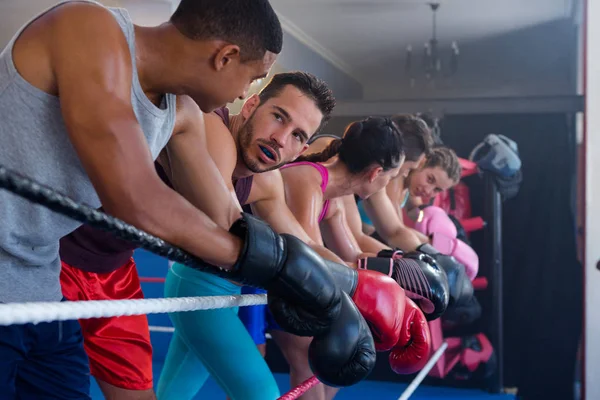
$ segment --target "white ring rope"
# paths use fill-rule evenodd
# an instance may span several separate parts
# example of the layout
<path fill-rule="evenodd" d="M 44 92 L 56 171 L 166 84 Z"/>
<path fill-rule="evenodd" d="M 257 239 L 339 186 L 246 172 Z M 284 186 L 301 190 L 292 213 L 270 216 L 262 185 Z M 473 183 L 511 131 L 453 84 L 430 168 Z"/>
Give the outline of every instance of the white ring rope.
<path fill-rule="evenodd" d="M 433 367 L 446 350 L 448 346 L 448 342 L 443 342 L 442 346 L 435 352 L 428 362 L 413 380 L 407 387 L 398 400 L 407 400 L 411 396 Z"/>
<path fill-rule="evenodd" d="M 51 302 L 11 303 L 0 304 L 0 326 L 19 324 L 61 321 L 81 319 L 123 316 L 191 311 L 260 305 L 267 304 L 267 294 L 250 294 L 248 295 L 191 297 L 144 299 L 75 301 Z"/>
<path fill-rule="evenodd" d="M 168 333 L 172 333 L 176 330 L 175 329 L 174 327 L 166 326 L 156 326 L 150 325 L 149 327 L 149 331 L 152 332 Z"/>

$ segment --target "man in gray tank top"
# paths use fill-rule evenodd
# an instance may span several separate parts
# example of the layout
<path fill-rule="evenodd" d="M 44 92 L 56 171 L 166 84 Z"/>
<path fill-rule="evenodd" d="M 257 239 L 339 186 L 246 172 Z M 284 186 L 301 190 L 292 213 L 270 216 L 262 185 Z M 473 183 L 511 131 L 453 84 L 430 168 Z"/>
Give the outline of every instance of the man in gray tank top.
<path fill-rule="evenodd" d="M 268 224 L 240 210 L 207 150 L 202 112 L 207 112 L 243 96 L 252 81 L 266 76 L 282 46 L 282 30 L 276 15 L 267 0 L 182 0 L 169 21 L 157 27 L 135 27 L 124 9 L 108 9 L 92 1 L 73 1 L 57 5 L 25 24 L 0 55 L 0 138 L 0 164 L 62 192 L 76 201 L 97 207 L 194 255 L 232 281 L 268 289 L 275 307 L 274 317 L 287 332 L 318 337 L 321 343 L 338 340 L 343 329 L 347 346 L 325 346 L 313 360 L 314 374 L 319 378 L 335 377 L 339 384 L 350 385 L 366 377 L 375 365 L 375 346 L 367 324 L 347 293 L 342 291 L 330 271 L 330 266 L 304 242 L 289 234 L 277 234 Z M 89 398 L 89 372 L 78 323 L 71 322 L 0 327 L 0 391 L 16 397 L 74 399 Z M 59 239 L 76 229 L 80 224 L 5 191 L 0 191 L 0 268 L 0 302 L 61 301 Z M 173 187 L 194 192 L 209 188 L 212 196 L 228 201 L 203 205 L 201 211 L 159 179 L 153 161 L 171 137 L 181 137 L 169 147 L 169 155 L 185 147 L 183 154 L 204 161 L 196 164 L 183 157 L 175 156 L 180 172 L 172 176 Z M 201 173 L 207 186 L 195 187 L 191 177 Z M 331 358 L 339 368 L 331 369 Z M 187 171 L 188 165 L 201 170 Z"/>
<path fill-rule="evenodd" d="M 208 112 L 238 98 L 243 98 L 253 80 L 266 76 L 282 46 L 282 31 L 277 17 L 267 1 L 231 0 L 226 11 L 219 0 L 183 0 L 169 22 L 156 27 L 140 27 L 133 24 L 126 10 L 105 7 L 92 1 L 64 2 L 39 14 L 20 29 L 0 54 L 0 164 L 14 170 L 92 207 L 103 207 L 107 212 L 219 266 L 230 268 L 234 265 L 251 276 L 254 265 L 247 266 L 245 254 L 241 252 L 244 238 L 212 220 L 163 183 L 156 173 L 153 163 L 172 135 L 191 129 L 202 130 L 202 110 Z M 89 371 L 78 322 L 69 321 L 0 327 L 0 392 L 4 396 L 24 398 L 89 399 Z M 61 301 L 59 239 L 79 227 L 77 222 L 0 189 L 0 302 Z M 205 152 L 201 135 L 196 146 Z M 213 185 L 226 187 L 220 178 Z"/>

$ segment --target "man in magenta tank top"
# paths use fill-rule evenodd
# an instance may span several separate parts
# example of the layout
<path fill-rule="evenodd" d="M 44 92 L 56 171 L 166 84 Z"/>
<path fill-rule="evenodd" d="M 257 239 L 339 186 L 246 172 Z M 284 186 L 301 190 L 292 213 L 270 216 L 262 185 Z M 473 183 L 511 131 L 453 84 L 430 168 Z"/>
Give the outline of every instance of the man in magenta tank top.
<path fill-rule="evenodd" d="M 246 100 L 239 114 L 230 116 L 226 108 L 205 116 L 207 147 L 220 172 L 227 180 L 231 194 L 244 181 L 246 201 L 241 203 L 255 215 L 269 224 L 276 232 L 292 234 L 306 243 L 325 258 L 343 263 L 341 259 L 312 239 L 305 231 L 288 208 L 280 168 L 293 161 L 307 149 L 309 139 L 320 130 L 328 119 L 334 105 L 332 94 L 325 83 L 308 73 L 290 72 L 275 75 L 262 91 Z M 266 306 L 241 307 L 239 311 L 230 309 L 170 314 L 175 329 L 157 387 L 157 396 L 161 399 L 193 399 L 210 374 L 220 385 L 231 399 L 259 400 L 279 398 L 279 391 L 272 374 L 257 347 L 265 344 L 265 330 L 278 328 Z M 221 295 L 236 295 L 242 293 L 257 293 L 255 289 L 231 285 L 230 281 L 206 275 L 176 262 L 166 275 L 165 297 Z M 199 201 L 210 201 L 201 197 L 210 195 L 210 188 L 194 191 Z M 223 203 L 212 201 L 216 208 L 222 209 Z M 235 363 L 230 363 L 229 354 L 235 354 Z M 377 306 L 390 310 L 391 304 Z M 284 343 L 277 342 L 284 349 Z"/>
<path fill-rule="evenodd" d="M 279 166 L 293 160 L 308 147 L 307 141 L 326 122 L 334 105 L 334 100 L 326 84 L 313 76 L 302 73 L 278 74 L 261 94 L 248 100 L 241 114 L 230 117 L 228 108 L 223 107 L 205 116 L 206 132 L 208 148 L 222 175 L 230 177 L 231 189 L 241 205 L 253 204 L 254 210 L 277 230 L 293 234 L 310 243 L 292 215 L 285 212 L 285 200 L 277 183 Z M 115 300 L 144 298 L 133 257 L 135 246 L 97 229 L 84 225 L 61 240 L 60 251 L 62 264 L 61 279 L 63 293 L 69 300 Z M 99 381 L 104 392 L 126 397 L 123 389 L 152 396 L 152 351 L 147 316 L 140 316 L 81 320 L 91 372 Z M 164 150 L 155 163 L 156 171 L 163 182 L 180 193 L 186 193 L 171 182 L 174 166 Z M 208 195 L 218 212 L 207 206 L 202 209 L 218 222 L 215 214 L 237 216 L 239 211 L 233 207 L 228 213 L 221 210 L 226 202 L 213 198 L 215 193 L 208 188 L 200 193 Z M 258 107 L 270 100 L 269 106 Z"/>

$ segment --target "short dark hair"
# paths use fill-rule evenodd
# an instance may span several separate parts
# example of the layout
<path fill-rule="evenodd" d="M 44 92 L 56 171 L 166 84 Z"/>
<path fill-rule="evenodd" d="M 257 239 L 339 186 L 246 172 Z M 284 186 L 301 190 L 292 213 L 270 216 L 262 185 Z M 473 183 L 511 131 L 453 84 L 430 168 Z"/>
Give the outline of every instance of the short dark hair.
<path fill-rule="evenodd" d="M 236 45 L 240 46 L 243 61 L 263 59 L 266 51 L 278 54 L 282 51 L 283 34 L 280 22 L 268 0 L 182 0 L 169 21 L 185 36 L 195 40 L 221 39 Z"/>
<path fill-rule="evenodd" d="M 392 117 L 392 120 L 398 127 L 403 136 L 405 148 L 406 161 L 416 161 L 423 155 L 427 156 L 434 144 L 433 136 L 427 123 L 422 119 L 416 116 L 408 114 L 400 114 Z"/>
<path fill-rule="evenodd" d="M 299 157 L 297 161 L 324 162 L 337 155 L 340 161 L 346 165 L 350 173 L 355 174 L 361 173 L 374 164 L 381 166 L 386 171 L 398 167 L 404 154 L 404 145 L 403 138 L 395 124 L 389 118 L 375 117 L 370 117 L 363 120 L 351 123 L 346 129 L 342 138 L 333 140 L 322 152 Z"/>
<path fill-rule="evenodd" d="M 316 105 L 323 115 L 321 123 L 316 133 L 322 129 L 330 118 L 336 102 L 332 92 L 326 82 L 307 72 L 294 71 L 275 74 L 266 86 L 259 92 L 260 104 L 264 103 L 268 100 L 279 95 L 285 86 L 291 85 L 314 101 Z"/>

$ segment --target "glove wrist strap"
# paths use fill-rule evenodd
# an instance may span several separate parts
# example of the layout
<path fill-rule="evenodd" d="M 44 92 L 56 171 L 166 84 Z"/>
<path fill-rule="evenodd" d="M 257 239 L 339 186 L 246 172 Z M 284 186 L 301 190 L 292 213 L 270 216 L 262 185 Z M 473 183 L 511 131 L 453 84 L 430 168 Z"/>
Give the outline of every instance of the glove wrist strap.
<path fill-rule="evenodd" d="M 358 283 L 358 272 L 352 268 L 327 260 L 325 260 L 328 269 L 332 274 L 337 285 L 342 291 L 346 293 L 351 297 L 353 296 L 356 290 Z"/>
<path fill-rule="evenodd" d="M 380 272 L 387 275 L 391 277 L 392 276 L 394 261 L 392 258 L 372 257 L 367 257 L 359 260 L 359 269 L 366 269 Z"/>
<path fill-rule="evenodd" d="M 235 222 L 230 229 L 230 233 L 243 239 L 244 243 L 240 256 L 233 268 L 232 275 L 232 279 L 245 284 L 264 288 L 279 274 L 285 252 L 285 248 L 283 240 L 270 226 L 263 221 L 247 213 L 242 213 L 242 217 Z"/>

